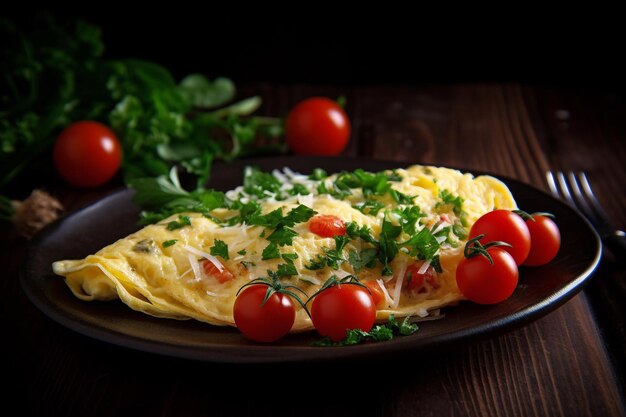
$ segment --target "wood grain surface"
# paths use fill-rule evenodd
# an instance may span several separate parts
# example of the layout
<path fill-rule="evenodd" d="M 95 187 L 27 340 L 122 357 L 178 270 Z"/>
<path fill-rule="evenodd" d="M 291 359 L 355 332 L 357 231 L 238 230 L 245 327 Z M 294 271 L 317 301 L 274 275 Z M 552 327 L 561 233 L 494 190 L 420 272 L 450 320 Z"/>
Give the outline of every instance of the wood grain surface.
<path fill-rule="evenodd" d="M 623 385 L 626 345 L 624 308 L 626 273 L 610 253 L 605 254 L 600 267 L 585 291 L 543 318 L 503 335 L 455 347 L 433 354 L 407 354 L 382 360 L 359 362 L 252 366 L 200 363 L 154 355 L 114 346 L 82 336 L 51 321 L 30 303 L 19 287 L 18 273 L 26 244 L 5 227 L 0 241 L 2 346 L 6 385 L 2 415 L 75 416 L 193 416 L 330 415 L 353 416 L 625 416 Z M 545 171 L 549 169 L 585 170 L 604 207 L 619 228 L 626 228 L 626 172 L 623 162 L 626 158 L 625 98 L 609 91 L 514 84 L 487 83 L 483 84 L 329 86 L 252 84 L 244 87 L 240 95 L 259 94 L 265 99 L 261 112 L 270 115 L 285 114 L 296 101 L 314 95 L 347 98 L 347 110 L 353 122 L 352 139 L 345 155 L 398 161 L 445 165 L 509 176 L 546 190 Z M 99 191 L 83 194 L 58 186 L 56 190 L 70 208 L 99 197 Z"/>

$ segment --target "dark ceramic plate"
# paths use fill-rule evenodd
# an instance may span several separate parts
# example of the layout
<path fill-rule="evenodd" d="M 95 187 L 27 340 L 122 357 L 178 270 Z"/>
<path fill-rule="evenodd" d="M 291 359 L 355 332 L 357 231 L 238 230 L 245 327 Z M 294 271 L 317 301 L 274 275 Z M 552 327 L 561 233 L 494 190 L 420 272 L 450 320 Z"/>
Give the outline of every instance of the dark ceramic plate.
<path fill-rule="evenodd" d="M 382 343 L 375 343 L 339 348 L 310 347 L 310 342 L 319 339 L 315 332 L 288 336 L 277 343 L 267 345 L 249 342 L 235 328 L 211 326 L 200 322 L 159 319 L 131 310 L 120 302 L 84 302 L 74 297 L 61 278 L 52 274 L 51 263 L 56 260 L 81 258 L 138 229 L 137 222 L 139 208 L 132 203 L 132 190 L 124 190 L 114 193 L 91 205 L 69 215 L 44 230 L 30 244 L 21 273 L 22 286 L 32 302 L 52 319 L 82 334 L 117 345 L 160 354 L 206 361 L 252 363 L 321 360 L 387 355 L 409 351 L 424 351 L 441 348 L 479 337 L 485 337 L 521 326 L 550 312 L 578 293 L 598 264 L 601 253 L 601 244 L 598 236 L 586 220 L 568 206 L 541 191 L 512 179 L 500 178 L 509 186 L 519 205 L 528 211 L 547 211 L 555 214 L 562 233 L 562 247 L 556 259 L 546 266 L 535 268 L 522 268 L 519 287 L 507 301 L 493 306 L 482 306 L 466 303 L 445 310 L 445 319 L 420 323 L 420 329 L 416 334 Z M 398 163 L 350 159 L 283 157 L 245 161 L 215 167 L 211 186 L 226 191 L 241 183 L 243 167 L 252 163 L 265 170 L 287 166 L 296 171 L 307 173 L 320 166 L 330 172 L 360 168 L 373 171 L 398 167 Z"/>

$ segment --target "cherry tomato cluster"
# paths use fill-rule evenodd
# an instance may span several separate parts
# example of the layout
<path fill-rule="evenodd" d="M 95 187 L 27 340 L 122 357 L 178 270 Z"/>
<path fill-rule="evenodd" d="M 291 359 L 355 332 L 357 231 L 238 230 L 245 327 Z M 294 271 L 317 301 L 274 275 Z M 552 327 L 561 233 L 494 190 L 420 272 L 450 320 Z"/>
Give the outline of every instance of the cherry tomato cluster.
<path fill-rule="evenodd" d="M 250 339 L 261 342 L 273 342 L 285 336 L 290 330 L 295 320 L 295 309 L 293 300 L 299 303 L 308 311 L 306 305 L 311 301 L 310 316 L 314 326 L 322 336 L 328 336 L 331 340 L 336 342 L 345 338 L 348 329 L 359 329 L 366 332 L 372 329 L 376 315 L 376 297 L 382 297 L 382 290 L 370 290 L 373 286 L 360 284 L 353 275 L 340 280 L 333 275 L 318 292 L 312 295 L 305 304 L 295 293 L 284 290 L 276 280 L 271 283 L 265 280 L 248 286 L 241 291 L 234 304 L 233 313 L 235 323 L 242 333 Z"/>
<path fill-rule="evenodd" d="M 528 214 L 520 211 L 495 210 L 480 217 L 470 230 L 468 243 L 465 249 L 465 256 L 457 266 L 456 279 L 460 291 L 468 300 L 481 304 L 493 304 L 501 302 L 510 297 L 517 286 L 519 274 L 518 266 L 539 266 L 550 262 L 559 251 L 561 239 L 558 227 L 549 214 L 545 213 Z"/>

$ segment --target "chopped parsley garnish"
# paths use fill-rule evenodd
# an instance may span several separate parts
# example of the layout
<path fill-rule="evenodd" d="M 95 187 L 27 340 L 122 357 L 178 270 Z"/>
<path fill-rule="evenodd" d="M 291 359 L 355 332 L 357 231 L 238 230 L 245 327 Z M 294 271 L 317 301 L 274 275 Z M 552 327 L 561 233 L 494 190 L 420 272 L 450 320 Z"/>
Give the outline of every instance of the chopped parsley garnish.
<path fill-rule="evenodd" d="M 246 167 L 244 174 L 243 188 L 246 193 L 250 195 L 254 195 L 260 198 L 267 197 L 267 193 L 277 194 L 280 192 L 281 182 L 275 177 L 272 174 L 263 172 L 257 168 L 253 167 Z"/>
<path fill-rule="evenodd" d="M 167 230 L 171 231 L 182 228 L 186 226 L 192 226 L 191 221 L 189 217 L 185 215 L 179 215 L 178 217 L 179 221 L 172 221 L 168 223 L 167 224 Z"/>
<path fill-rule="evenodd" d="M 275 259 L 280 257 L 280 253 L 278 247 L 276 243 L 271 243 L 267 246 L 266 246 L 262 253 L 262 260 Z"/>
<path fill-rule="evenodd" d="M 346 236 L 334 236 L 335 244 L 335 249 L 325 248 L 323 250 L 325 255 L 318 255 L 310 264 L 305 266 L 308 270 L 314 270 L 321 269 L 328 266 L 336 270 L 338 269 L 341 262 L 345 261 L 343 254 L 343 250 L 350 239 Z"/>
<path fill-rule="evenodd" d="M 239 255 L 244 255 L 248 252 L 244 249 L 241 250 L 237 252 Z"/>
<path fill-rule="evenodd" d="M 173 239 L 165 241 L 162 244 L 163 248 L 167 248 L 176 244 L 178 240 L 176 239 Z"/>
<path fill-rule="evenodd" d="M 289 195 L 307 195 L 310 193 L 308 189 L 305 186 L 301 184 L 294 184 L 290 190 L 288 190 Z"/>
<path fill-rule="evenodd" d="M 423 260 L 430 259 L 436 254 L 440 247 L 440 245 L 431 231 L 426 226 L 421 231 L 414 235 L 409 239 L 400 245 L 409 249 L 409 255 Z"/>
<path fill-rule="evenodd" d="M 454 213 L 458 216 L 460 216 L 462 209 L 463 199 L 459 196 L 455 196 L 447 190 L 444 189 L 439 191 L 439 197 L 441 201 L 436 203 L 435 208 L 439 209 L 438 208 L 446 206 L 450 207 Z"/>
<path fill-rule="evenodd" d="M 390 315 L 387 323 L 375 326 L 368 332 L 358 329 L 352 329 L 347 331 L 346 338 L 338 342 L 334 342 L 327 337 L 312 343 L 312 346 L 322 347 L 339 346 L 345 346 L 354 345 L 369 341 L 374 342 L 379 342 L 392 340 L 394 336 L 406 336 L 414 334 L 418 330 L 418 326 L 414 323 L 410 323 L 410 315 L 401 322 L 396 321 L 394 315 Z"/>
<path fill-rule="evenodd" d="M 267 240 L 280 246 L 291 245 L 294 237 L 298 236 L 298 233 L 288 227 L 284 226 L 276 229 L 268 236 L 265 236 Z"/>
<path fill-rule="evenodd" d="M 224 241 L 216 239 L 213 246 L 210 249 L 210 254 L 214 256 L 221 256 L 224 260 L 228 260 L 229 259 L 228 250 L 228 246 Z"/>
<path fill-rule="evenodd" d="M 358 223 L 352 222 L 348 222 L 346 225 L 346 231 L 348 236 L 353 239 L 360 238 L 365 241 L 372 244 L 377 244 L 377 240 L 373 237 L 371 229 L 367 226 L 364 225 L 359 227 Z"/>
<path fill-rule="evenodd" d="M 350 250 L 348 257 L 349 264 L 350 263 L 356 273 L 365 267 L 371 268 L 375 267 L 377 261 L 377 257 L 378 251 L 376 248 L 366 248 L 368 249 L 363 249 L 360 253 L 355 250 Z"/>
<path fill-rule="evenodd" d="M 318 180 L 318 181 L 326 178 L 328 175 L 326 171 L 320 168 L 315 168 L 309 178 L 313 180 Z"/>
<path fill-rule="evenodd" d="M 294 264 L 293 261 L 299 257 L 296 253 L 287 253 L 280 256 L 286 261 L 286 264 L 279 264 L 277 268 L 277 275 L 281 277 L 284 276 L 289 276 L 298 275 L 298 272 Z"/>
<path fill-rule="evenodd" d="M 386 206 L 384 204 L 378 201 L 374 200 L 367 200 L 367 201 L 351 206 L 364 214 L 368 214 L 371 215 L 376 216 L 380 210 Z"/>

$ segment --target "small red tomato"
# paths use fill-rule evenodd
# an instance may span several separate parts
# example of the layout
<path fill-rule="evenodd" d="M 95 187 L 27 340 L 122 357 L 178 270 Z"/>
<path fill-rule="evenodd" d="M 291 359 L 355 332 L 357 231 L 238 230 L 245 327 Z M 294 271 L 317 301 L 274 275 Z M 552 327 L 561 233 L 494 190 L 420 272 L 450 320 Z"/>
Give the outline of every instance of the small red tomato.
<path fill-rule="evenodd" d="M 343 151 L 349 140 L 351 128 L 349 119 L 342 107 L 338 103 L 327 98 L 319 97 L 313 97 L 302 101 L 295 106 L 287 116 L 285 127 L 285 135 L 290 149 L 296 154 L 311 155 L 337 155 Z"/>
<path fill-rule="evenodd" d="M 309 220 L 309 230 L 321 237 L 328 237 L 341 236 L 346 234 L 346 223 L 338 217 L 333 215 L 316 215 Z"/>
<path fill-rule="evenodd" d="M 327 336 L 335 342 L 345 339 L 347 331 L 352 329 L 371 330 L 376 316 L 376 307 L 372 297 L 366 288 L 359 285 L 346 283 L 330 286 L 315 296 L 311 309 L 311 316 L 314 327 L 323 336 Z"/>
<path fill-rule="evenodd" d="M 62 131 L 55 143 L 53 151 L 53 162 L 60 175 L 70 184 L 81 187 L 95 187 L 103 184 L 110 180 L 119 169 L 122 159 L 122 149 L 119 141 L 113 131 L 103 124 L 92 121 L 80 121 L 70 125 Z"/>
<path fill-rule="evenodd" d="M 486 252 L 491 256 L 493 262 L 493 266 L 485 256 L 479 255 L 468 258 L 463 258 L 457 266 L 456 273 L 456 281 L 460 291 L 469 300 L 479 304 L 494 304 L 499 303 L 509 298 L 512 294 L 517 286 L 519 273 L 518 268 L 513 257 L 506 251 L 497 247 L 489 247 Z"/>
<path fill-rule="evenodd" d="M 267 285 L 260 284 L 256 285 L 251 285 L 243 290 L 237 297 L 234 304 L 233 311 L 234 320 L 236 325 L 243 334 L 250 339 L 261 342 L 273 342 L 285 336 L 290 330 L 295 320 L 295 310 L 292 301 L 288 295 L 281 293 L 275 292 L 264 302 L 264 298 L 269 287 Z"/>
<path fill-rule="evenodd" d="M 377 281 L 368 281 L 363 284 L 367 287 L 368 291 L 369 289 L 370 295 L 371 295 L 375 305 L 378 306 L 385 298 L 384 293 L 380 285 Z"/>
<path fill-rule="evenodd" d="M 525 221 L 531 235 L 531 243 L 530 252 L 523 265 L 530 266 L 538 266 L 543 265 L 551 261 L 557 254 L 560 248 L 561 238 L 559 229 L 555 222 L 549 217 L 533 213 L 532 217 L 534 221 L 529 219 Z"/>
<path fill-rule="evenodd" d="M 508 243 L 512 247 L 501 247 L 512 255 L 517 265 L 521 265 L 526 259 L 530 250 L 531 241 L 530 237 L 530 233 L 526 224 L 520 216 L 512 211 L 506 210 L 494 210 L 483 215 L 475 222 L 470 231 L 469 236 L 469 240 L 482 234 L 486 235 L 479 241 L 484 245 L 490 242 L 501 241 Z"/>

